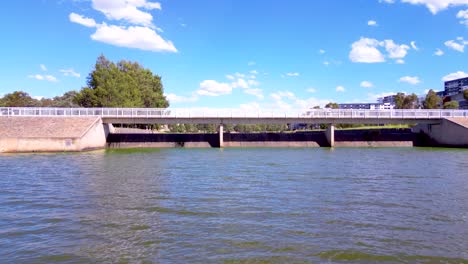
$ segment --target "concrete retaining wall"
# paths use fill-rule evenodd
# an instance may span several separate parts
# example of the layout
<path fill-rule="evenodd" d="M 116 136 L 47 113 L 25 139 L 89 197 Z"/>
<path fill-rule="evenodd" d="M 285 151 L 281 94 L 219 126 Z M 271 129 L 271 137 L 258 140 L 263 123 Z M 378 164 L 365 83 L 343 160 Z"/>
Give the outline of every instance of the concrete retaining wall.
<path fill-rule="evenodd" d="M 413 132 L 416 133 L 421 134 L 422 138 L 424 136 L 427 138 L 426 145 L 434 146 L 459 147 L 468 148 L 468 129 L 466 119 L 459 119 L 453 118 L 451 119 L 443 119 L 440 124 L 418 125 L 413 128 Z"/>
<path fill-rule="evenodd" d="M 93 117 L 89 118 L 43 117 L 39 118 L 19 117 L 0 117 L 0 153 L 35 152 L 73 152 L 94 149 L 105 148 L 106 144 L 106 137 L 104 127 L 100 118 Z"/>

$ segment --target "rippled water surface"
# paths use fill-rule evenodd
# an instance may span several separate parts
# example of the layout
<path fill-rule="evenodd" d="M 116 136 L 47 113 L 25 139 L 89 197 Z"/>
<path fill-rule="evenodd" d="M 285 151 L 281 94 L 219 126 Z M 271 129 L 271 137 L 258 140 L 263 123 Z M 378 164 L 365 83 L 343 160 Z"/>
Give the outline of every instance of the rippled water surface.
<path fill-rule="evenodd" d="M 427 263 L 468 263 L 468 151 L 437 149 L 367 149 L 186 149 L 115 151 L 69 154 L 0 155 L 0 263 L 94 263 L 98 262 L 147 263 L 372 263 L 376 262 Z"/>

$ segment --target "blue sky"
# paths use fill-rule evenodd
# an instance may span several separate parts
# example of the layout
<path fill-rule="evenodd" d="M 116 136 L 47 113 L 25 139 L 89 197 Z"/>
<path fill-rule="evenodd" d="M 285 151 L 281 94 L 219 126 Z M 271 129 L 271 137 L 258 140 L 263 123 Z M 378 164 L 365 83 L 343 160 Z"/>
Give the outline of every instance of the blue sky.
<path fill-rule="evenodd" d="M 136 61 L 162 76 L 165 92 L 174 108 L 206 107 L 255 109 L 260 108 L 294 109 L 323 105 L 330 101 L 343 102 L 373 102 L 380 96 L 397 92 L 423 94 L 429 89 L 442 90 L 444 80 L 468 76 L 468 55 L 464 52 L 468 42 L 468 0 L 293 0 L 287 1 L 241 0 L 163 0 L 159 1 L 137 0 L 19 0 L 2 3 L 0 19 L 2 62 L 2 77 L 0 83 L 0 95 L 21 89 L 36 97 L 51 97 L 86 86 L 86 79 L 98 56 L 102 54 L 115 62 L 122 59 Z"/>

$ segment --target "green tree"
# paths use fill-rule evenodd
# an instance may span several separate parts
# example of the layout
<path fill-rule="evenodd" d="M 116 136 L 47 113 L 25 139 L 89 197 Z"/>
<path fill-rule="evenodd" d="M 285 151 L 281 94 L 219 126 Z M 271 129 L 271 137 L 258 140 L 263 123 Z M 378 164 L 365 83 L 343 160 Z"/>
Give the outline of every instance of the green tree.
<path fill-rule="evenodd" d="M 151 71 L 140 66 L 137 62 L 121 61 L 117 63 L 110 62 L 107 58 L 102 55 L 97 59 L 95 67 L 88 77 L 88 87 L 84 87 L 76 96 L 73 102 L 84 107 L 145 107 L 165 108 L 170 105 L 163 93 L 163 88 L 160 76 L 154 75 Z"/>
<path fill-rule="evenodd" d="M 333 102 L 329 102 L 325 107 L 325 108 L 338 109 L 339 109 L 339 105 L 338 104 Z"/>
<path fill-rule="evenodd" d="M 418 97 L 414 93 L 410 95 L 406 95 L 403 93 L 397 93 L 397 94 L 395 97 L 395 108 L 398 109 L 413 109 L 417 108 Z"/>
<path fill-rule="evenodd" d="M 78 94 L 78 92 L 74 91 L 70 91 L 68 92 L 67 92 L 61 96 L 57 96 L 52 99 L 52 103 L 51 106 L 56 107 L 76 107 L 80 106 L 75 102 L 75 100 Z"/>
<path fill-rule="evenodd" d="M 427 94 L 423 103 L 424 109 L 435 109 L 439 108 L 439 105 L 442 100 L 431 88 Z"/>
<path fill-rule="evenodd" d="M 468 89 L 467 89 L 463 91 L 463 96 L 465 100 L 468 100 Z"/>
<path fill-rule="evenodd" d="M 444 102 L 443 108 L 446 109 L 459 109 L 459 102 L 457 101 L 450 101 L 445 103 Z"/>
<path fill-rule="evenodd" d="M 3 97 L 1 101 L 1 105 L 7 107 L 31 107 L 40 106 L 40 101 L 33 98 L 27 93 L 22 91 L 15 91 L 15 92 L 8 94 L 7 94 Z"/>

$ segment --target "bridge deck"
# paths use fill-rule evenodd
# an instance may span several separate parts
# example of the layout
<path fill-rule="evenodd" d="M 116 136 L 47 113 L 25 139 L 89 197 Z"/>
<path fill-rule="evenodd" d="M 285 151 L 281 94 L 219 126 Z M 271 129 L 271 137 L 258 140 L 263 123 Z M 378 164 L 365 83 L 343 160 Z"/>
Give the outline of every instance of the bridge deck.
<path fill-rule="evenodd" d="M 268 124 L 277 123 L 307 123 L 311 124 L 326 123 L 359 123 L 363 124 L 410 123 L 436 123 L 445 118 L 453 118 L 468 119 L 468 110 L 423 110 L 419 109 L 403 110 L 357 110 L 323 109 L 291 110 L 285 111 L 271 110 L 246 111 L 238 109 L 180 109 L 128 108 L 0 108 L 0 116 L 20 116 L 37 117 L 41 116 L 70 117 L 97 116 L 101 117 L 105 123 L 136 123 L 147 124 L 158 123 L 163 124 L 186 123 L 191 124 L 199 123 L 214 124 L 244 124 L 264 123 Z"/>

